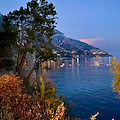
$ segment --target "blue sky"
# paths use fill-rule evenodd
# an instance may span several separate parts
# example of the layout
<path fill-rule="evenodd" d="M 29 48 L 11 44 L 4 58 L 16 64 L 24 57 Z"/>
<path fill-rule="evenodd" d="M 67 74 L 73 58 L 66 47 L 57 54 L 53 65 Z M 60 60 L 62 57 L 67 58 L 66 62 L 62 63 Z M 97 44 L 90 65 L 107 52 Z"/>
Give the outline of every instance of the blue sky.
<path fill-rule="evenodd" d="M 98 47 L 116 56 L 119 56 L 120 58 L 120 9 L 119 4 L 120 6 L 120 0 L 47 0 L 55 5 L 58 15 L 57 15 L 59 19 L 57 21 L 57 29 L 64 33 L 67 37 L 68 37 L 86 42 L 96 47 Z M 6 14 L 10 11 L 12 11 L 16 9 L 19 9 L 20 6 L 24 6 L 26 5 L 25 3 L 31 0 L 0 0 L 0 11 L 2 14 Z"/>

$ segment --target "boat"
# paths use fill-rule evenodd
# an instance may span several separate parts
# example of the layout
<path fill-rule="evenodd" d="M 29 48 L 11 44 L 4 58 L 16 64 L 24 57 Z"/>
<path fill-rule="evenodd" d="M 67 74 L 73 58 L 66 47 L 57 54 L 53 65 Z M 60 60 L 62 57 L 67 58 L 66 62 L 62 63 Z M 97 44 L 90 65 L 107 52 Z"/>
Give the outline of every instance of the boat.
<path fill-rule="evenodd" d="M 59 66 L 62 67 L 66 66 L 65 65 L 65 63 L 63 63 Z"/>
<path fill-rule="evenodd" d="M 90 65 L 90 67 L 93 67 L 95 65 Z"/>
<path fill-rule="evenodd" d="M 113 64 L 106 64 L 106 66 L 111 66 Z"/>

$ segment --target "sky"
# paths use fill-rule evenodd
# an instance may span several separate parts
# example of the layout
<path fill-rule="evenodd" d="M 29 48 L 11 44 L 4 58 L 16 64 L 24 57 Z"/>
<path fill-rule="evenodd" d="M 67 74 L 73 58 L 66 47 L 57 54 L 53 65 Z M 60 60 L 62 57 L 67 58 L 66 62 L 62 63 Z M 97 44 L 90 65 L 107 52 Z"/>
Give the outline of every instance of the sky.
<path fill-rule="evenodd" d="M 56 8 L 57 14 L 58 19 L 57 22 L 58 23 L 56 29 L 57 29 L 65 34 L 67 37 L 82 41 L 99 48 L 108 52 L 115 56 L 120 57 L 120 9 L 119 4 L 120 6 L 120 0 L 48 0 L 48 2 L 52 2 Z M 0 11 L 2 14 L 6 14 L 10 11 L 12 11 L 18 9 L 19 9 L 20 6 L 26 6 L 26 3 L 31 0 L 0 0 Z"/>

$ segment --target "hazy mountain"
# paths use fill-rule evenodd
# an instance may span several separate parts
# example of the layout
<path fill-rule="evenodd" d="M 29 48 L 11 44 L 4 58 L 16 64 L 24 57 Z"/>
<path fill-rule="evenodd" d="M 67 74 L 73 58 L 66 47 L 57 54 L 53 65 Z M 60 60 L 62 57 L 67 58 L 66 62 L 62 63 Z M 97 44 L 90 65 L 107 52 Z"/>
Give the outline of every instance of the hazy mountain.
<path fill-rule="evenodd" d="M 65 57 L 69 57 L 78 55 L 82 57 L 88 56 L 86 57 L 93 56 L 109 56 L 111 55 L 106 52 L 98 48 L 92 47 L 94 46 L 89 45 L 86 43 L 70 38 L 68 38 L 61 32 L 57 30 L 55 30 L 56 35 L 55 33 L 55 35 L 51 37 L 53 42 L 53 47 L 54 53 L 58 56 Z"/>

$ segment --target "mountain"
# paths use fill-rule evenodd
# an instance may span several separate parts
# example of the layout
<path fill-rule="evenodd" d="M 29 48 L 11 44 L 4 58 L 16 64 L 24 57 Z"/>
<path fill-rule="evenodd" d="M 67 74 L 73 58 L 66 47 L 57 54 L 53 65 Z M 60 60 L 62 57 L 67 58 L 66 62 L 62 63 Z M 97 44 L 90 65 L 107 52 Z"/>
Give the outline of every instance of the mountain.
<path fill-rule="evenodd" d="M 110 54 L 98 48 L 92 46 L 85 43 L 71 38 L 67 38 L 63 33 L 55 29 L 54 31 L 56 34 L 51 37 L 53 44 L 52 49 L 53 47 L 54 54 L 55 52 L 56 57 L 76 57 L 74 56 L 79 55 L 81 57 L 89 57 L 100 56 L 102 57 L 107 56 L 111 56 Z M 2 21 L 3 16 L 2 16 L 0 12 L 0 23 L 1 23 L 3 22 Z M 2 24 L 0 24 L 0 29 L 1 27 L 1 25 Z"/>
<path fill-rule="evenodd" d="M 107 56 L 111 56 L 110 54 L 100 49 L 87 44 L 87 43 L 82 42 L 71 38 L 67 38 L 63 33 L 57 30 L 55 30 L 56 35 L 55 33 L 55 35 L 51 37 L 53 44 L 52 49 L 53 47 L 53 50 L 57 57 L 61 56 L 62 57 L 76 57 L 74 56 L 79 55 L 81 57 L 91 57 L 100 56 L 102 57 Z"/>

